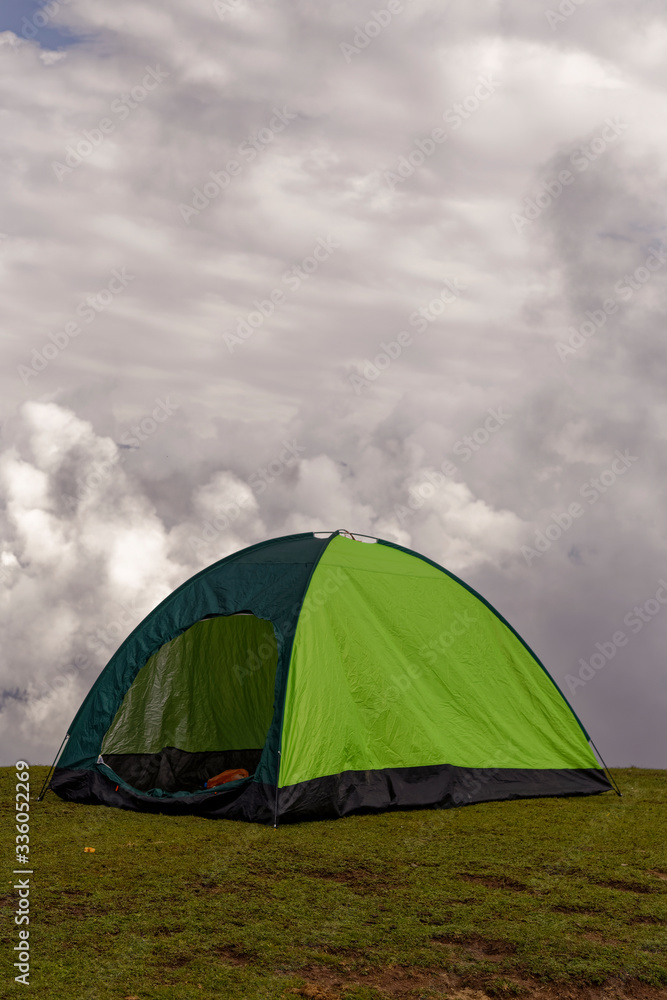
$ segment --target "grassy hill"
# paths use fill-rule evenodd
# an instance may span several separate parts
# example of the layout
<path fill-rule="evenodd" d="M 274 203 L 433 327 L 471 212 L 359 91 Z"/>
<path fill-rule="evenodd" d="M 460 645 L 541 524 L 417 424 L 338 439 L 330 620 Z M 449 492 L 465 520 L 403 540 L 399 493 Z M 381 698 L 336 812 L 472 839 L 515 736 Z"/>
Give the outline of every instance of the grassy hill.
<path fill-rule="evenodd" d="M 452 810 L 401 812 L 273 828 L 188 817 L 170 818 L 64 803 L 50 791 L 42 804 L 35 802 L 46 768 L 31 768 L 31 990 L 41 1000 L 108 1000 L 156 998 L 174 1000 L 245 1000 L 308 997 L 323 1000 L 371 1000 L 490 996 L 591 997 L 667 997 L 667 772 L 632 769 L 614 771 L 624 795 L 491 803 Z M 1 824 L 6 872 L 0 898 L 3 913 L 0 996 L 18 996 L 23 987 L 13 982 L 11 950 L 16 943 L 14 878 L 14 769 L 0 769 Z"/>

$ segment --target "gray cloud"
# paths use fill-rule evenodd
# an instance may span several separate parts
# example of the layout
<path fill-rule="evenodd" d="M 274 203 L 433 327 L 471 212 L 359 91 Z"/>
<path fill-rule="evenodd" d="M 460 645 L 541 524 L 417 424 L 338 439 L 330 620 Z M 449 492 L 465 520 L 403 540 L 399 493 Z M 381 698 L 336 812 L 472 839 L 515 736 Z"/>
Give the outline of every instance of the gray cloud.
<path fill-rule="evenodd" d="M 343 528 L 374 533 L 418 549 L 464 577 L 505 614 L 560 682 L 609 763 L 664 766 L 664 619 L 658 613 L 635 634 L 623 619 L 653 597 L 665 572 L 663 327 L 666 268 L 657 268 L 627 296 L 616 288 L 665 245 L 664 130 L 657 128 L 664 102 L 664 12 L 657 4 L 585 3 L 552 30 L 543 9 L 519 3 L 441 5 L 413 0 L 347 62 L 343 50 L 379 6 L 344 2 L 331 8 L 244 0 L 220 17 L 212 3 L 190 9 L 169 0 L 163 4 L 64 5 L 53 21 L 79 40 L 50 51 L 53 35 L 2 34 L 2 97 L 12 122 L 0 135 L 4 168 L 1 304 L 6 317 L 2 385 L 3 452 L 0 467 L 2 542 L 2 756 L 46 761 L 109 653 L 152 606 L 196 570 L 245 544 L 290 531 Z M 568 679 L 619 629 L 629 641 L 584 684 L 568 690 Z M 575 502 L 583 513 L 530 562 L 523 552 Z M 618 305 L 570 356 L 558 355 L 562 345 L 611 297 Z M 610 468 L 618 449 L 638 458 L 602 492 L 589 484 Z M 556 196 L 545 193 L 562 170 L 573 177 Z M 489 410 L 509 414 L 485 439 Z M 481 77 L 495 81 L 488 98 L 474 98 Z M 340 245 L 311 268 L 321 241 Z M 628 123 L 612 139 L 608 119 Z M 185 220 L 180 205 L 201 205 Z M 436 128 L 447 138 L 429 145 Z"/>

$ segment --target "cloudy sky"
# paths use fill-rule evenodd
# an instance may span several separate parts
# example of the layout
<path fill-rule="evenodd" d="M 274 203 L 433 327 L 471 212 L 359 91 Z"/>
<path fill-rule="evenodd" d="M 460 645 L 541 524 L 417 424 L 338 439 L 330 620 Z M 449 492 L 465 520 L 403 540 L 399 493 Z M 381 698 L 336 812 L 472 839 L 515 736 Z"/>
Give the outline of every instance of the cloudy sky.
<path fill-rule="evenodd" d="M 281 0 L 21 2 L 0 3 L 2 333 L 0 497 L 0 764 L 50 762 L 82 698 L 118 644 L 156 603 L 200 568 L 257 540 L 292 532 L 344 528 L 401 542 L 458 573 L 502 612 L 544 661 L 610 764 L 665 767 L 667 592 L 664 317 L 667 283 L 665 68 L 667 12 L 657 0 L 581 0 L 546 6 L 525 0 L 344 0 L 323 4 Z"/>

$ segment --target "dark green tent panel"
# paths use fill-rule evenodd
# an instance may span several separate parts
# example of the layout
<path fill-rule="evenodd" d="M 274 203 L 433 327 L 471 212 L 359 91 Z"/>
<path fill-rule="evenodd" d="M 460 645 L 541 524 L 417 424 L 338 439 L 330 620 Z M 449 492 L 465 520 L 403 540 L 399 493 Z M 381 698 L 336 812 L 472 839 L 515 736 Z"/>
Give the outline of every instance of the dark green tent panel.
<path fill-rule="evenodd" d="M 545 668 L 507 622 L 465 583 L 421 555 L 380 539 L 359 540 L 337 532 L 293 535 L 252 546 L 209 567 L 178 588 L 140 624 L 106 665 L 75 718 L 50 786 L 65 799 L 140 810 L 191 813 L 263 822 L 337 816 L 358 812 L 417 807 L 444 807 L 490 800 L 559 795 L 585 795 L 608 790 L 612 786 L 589 746 L 587 734 Z M 225 769 L 244 767 L 250 776 L 207 790 L 206 780 Z"/>

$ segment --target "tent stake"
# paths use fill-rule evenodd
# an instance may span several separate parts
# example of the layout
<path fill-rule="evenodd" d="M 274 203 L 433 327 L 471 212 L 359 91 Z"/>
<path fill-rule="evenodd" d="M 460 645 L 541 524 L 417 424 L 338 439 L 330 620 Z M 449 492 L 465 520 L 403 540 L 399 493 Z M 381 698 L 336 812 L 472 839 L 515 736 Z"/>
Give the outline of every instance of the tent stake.
<path fill-rule="evenodd" d="M 49 771 L 37 799 L 38 802 L 43 799 L 48 783 L 49 782 L 53 771 L 60 757 L 65 744 L 69 738 L 70 734 L 68 732 L 63 740 Z"/>

